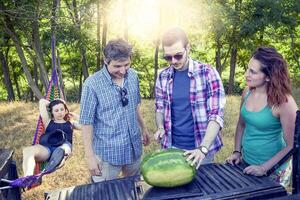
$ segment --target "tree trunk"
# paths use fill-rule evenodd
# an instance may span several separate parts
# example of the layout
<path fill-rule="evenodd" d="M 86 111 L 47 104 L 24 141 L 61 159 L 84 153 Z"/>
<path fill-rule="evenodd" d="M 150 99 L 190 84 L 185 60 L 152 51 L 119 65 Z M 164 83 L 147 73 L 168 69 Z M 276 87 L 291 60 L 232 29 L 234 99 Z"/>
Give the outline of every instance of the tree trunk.
<path fill-rule="evenodd" d="M 37 61 L 39 65 L 40 77 L 42 83 L 45 90 L 45 92 L 47 88 L 49 83 L 48 75 L 45 67 L 45 63 L 44 58 L 43 51 L 40 39 L 39 30 L 39 25 L 37 19 L 34 19 L 32 22 L 32 45 L 36 55 Z"/>
<path fill-rule="evenodd" d="M 43 96 L 41 92 L 37 86 L 34 82 L 32 76 L 28 67 L 27 61 L 22 48 L 21 45 L 21 43 L 15 31 L 11 21 L 7 16 L 5 16 L 4 29 L 7 34 L 11 37 L 15 45 L 16 49 L 17 52 L 21 62 L 22 67 L 24 72 L 29 86 L 37 98 L 42 98 Z"/>
<path fill-rule="evenodd" d="M 230 64 L 230 75 L 229 79 L 228 88 L 227 94 L 229 95 L 233 94 L 234 90 L 234 78 L 236 65 L 237 53 L 237 48 L 235 45 L 232 49 L 231 53 Z"/>
<path fill-rule="evenodd" d="M 290 33 L 291 43 L 291 50 L 293 55 L 293 59 L 294 59 L 297 65 L 298 69 L 300 69 L 300 65 L 299 56 L 295 50 L 295 32 L 291 31 Z"/>
<path fill-rule="evenodd" d="M 38 84 L 38 79 L 39 81 L 38 74 L 38 67 L 36 62 L 33 62 L 33 68 L 34 66 L 33 71 L 34 80 L 36 84 L 37 86 Z"/>
<path fill-rule="evenodd" d="M 1 50 L 0 52 L 0 57 L 2 68 L 3 73 L 4 77 L 4 84 L 6 88 L 8 96 L 7 99 L 9 101 L 14 101 L 15 99 L 14 93 L 11 80 L 9 70 L 9 68 L 7 64 L 7 56 L 6 58 Z"/>
<path fill-rule="evenodd" d="M 100 30 L 101 26 L 100 25 L 101 21 L 100 8 L 100 0 L 98 0 L 97 3 L 97 38 L 96 40 L 97 44 L 96 48 L 97 54 L 96 52 L 97 62 L 97 67 L 96 65 L 97 70 L 100 70 L 101 68 L 101 44 L 100 37 L 101 33 L 100 35 Z"/>
<path fill-rule="evenodd" d="M 158 74 L 158 59 L 159 47 L 160 41 L 161 40 L 157 39 L 155 45 L 154 63 L 154 82 L 151 93 L 150 94 L 151 98 L 154 98 L 155 96 L 155 84 Z"/>
<path fill-rule="evenodd" d="M 81 55 L 82 66 L 82 70 L 84 78 L 85 81 L 88 77 L 89 76 L 88 69 L 87 61 L 86 56 L 86 51 L 85 46 L 82 40 L 81 31 L 81 22 L 80 22 L 78 13 L 77 9 L 77 5 L 76 0 L 71 1 L 73 2 L 74 13 L 76 24 L 75 24 L 77 28 L 80 35 L 79 42 L 79 47 Z"/>
<path fill-rule="evenodd" d="M 41 44 L 39 28 L 38 13 L 40 9 L 39 2 L 38 0 L 36 4 L 37 5 L 35 11 L 32 16 L 33 16 L 31 23 L 32 40 L 31 44 L 35 53 L 37 62 L 39 65 L 38 64 L 40 75 L 40 77 L 39 77 L 43 86 L 46 92 L 49 82 L 49 80 L 47 72 L 45 65 L 44 54 L 43 49 Z"/>
<path fill-rule="evenodd" d="M 219 36 L 217 39 L 216 37 L 216 46 L 215 57 L 216 69 L 218 72 L 221 77 L 222 70 L 221 59 L 221 49 L 222 45 L 221 44 Z"/>
<path fill-rule="evenodd" d="M 128 28 L 127 13 L 127 3 L 126 1 L 122 1 L 123 9 L 123 14 L 122 12 L 123 18 L 122 16 L 123 24 L 122 22 L 123 26 L 123 31 L 124 37 L 123 35 L 124 40 L 128 41 Z"/>
<path fill-rule="evenodd" d="M 63 87 L 62 81 L 62 79 L 60 75 L 62 74 L 62 69 L 61 71 L 60 64 L 59 55 L 56 55 L 56 24 L 56 11 L 58 10 L 59 6 L 59 0 L 53 0 L 52 13 L 51 23 L 52 41 L 51 45 L 52 55 L 52 70 L 56 69 L 57 70 L 58 80 L 59 78 L 58 82 L 60 91 L 60 97 L 63 98 L 64 98 Z M 59 60 L 59 64 L 58 62 Z"/>
<path fill-rule="evenodd" d="M 161 10 L 162 8 L 161 3 L 160 1 L 159 8 L 159 18 L 158 27 L 157 38 L 155 42 L 155 46 L 154 63 L 154 78 L 152 90 L 150 94 L 151 98 L 154 98 L 155 96 L 155 85 L 158 74 L 158 57 L 160 42 L 160 35 L 162 19 L 162 13 L 161 15 L 162 10 Z"/>
<path fill-rule="evenodd" d="M 60 89 L 62 98 L 66 101 L 67 101 L 64 89 L 65 89 L 64 86 L 63 76 L 61 75 L 63 75 L 60 63 L 60 54 L 58 49 L 57 51 L 57 69 L 59 80 Z"/>
<path fill-rule="evenodd" d="M 88 66 L 86 56 L 86 52 L 85 45 L 82 39 L 81 30 L 81 21 L 80 21 L 77 7 L 77 3 L 76 0 L 72 0 L 72 8 L 67 0 L 65 0 L 65 2 L 67 6 L 70 11 L 73 10 L 73 13 L 69 12 L 70 16 L 74 19 L 72 20 L 74 23 L 75 27 L 78 31 L 79 35 L 79 39 L 78 46 L 80 53 L 81 56 L 82 70 L 84 78 L 84 80 L 88 78 L 89 75 L 88 70 Z"/>
<path fill-rule="evenodd" d="M 237 14 L 236 15 L 237 20 L 234 22 L 232 36 L 232 47 L 230 61 L 230 72 L 228 85 L 228 89 L 227 94 L 230 95 L 234 93 L 234 79 L 236 66 L 237 56 L 237 48 L 239 39 L 238 36 L 237 29 L 238 31 L 238 26 L 240 23 L 240 11 L 242 0 L 235 0 L 235 10 Z"/>
<path fill-rule="evenodd" d="M 105 19 L 102 30 L 102 47 L 103 51 L 106 45 L 107 35 L 107 23 L 106 19 Z M 104 58 L 102 58 L 101 63 L 103 66 L 104 62 Z"/>
<path fill-rule="evenodd" d="M 106 8 L 107 10 L 106 2 L 108 1 L 105 1 L 103 5 L 102 14 L 103 21 L 102 34 L 102 49 L 103 51 L 106 45 L 107 35 L 108 28 L 107 27 L 107 25 Z M 104 58 L 102 58 L 101 63 L 103 66 L 104 62 Z"/>
<path fill-rule="evenodd" d="M 21 100 L 21 95 L 20 88 L 18 82 L 18 76 L 16 72 L 14 70 L 14 68 L 12 72 L 13 72 L 13 78 L 16 89 L 18 100 Z"/>
<path fill-rule="evenodd" d="M 79 101 L 80 102 L 82 90 L 82 73 L 80 73 L 79 85 L 79 89 L 78 93 L 79 99 L 78 97 Z"/>
<path fill-rule="evenodd" d="M 82 68 L 84 79 L 85 80 L 87 79 L 89 75 L 88 70 L 86 55 L 86 51 L 84 47 L 83 49 L 83 45 L 81 43 L 80 48 L 82 63 Z"/>

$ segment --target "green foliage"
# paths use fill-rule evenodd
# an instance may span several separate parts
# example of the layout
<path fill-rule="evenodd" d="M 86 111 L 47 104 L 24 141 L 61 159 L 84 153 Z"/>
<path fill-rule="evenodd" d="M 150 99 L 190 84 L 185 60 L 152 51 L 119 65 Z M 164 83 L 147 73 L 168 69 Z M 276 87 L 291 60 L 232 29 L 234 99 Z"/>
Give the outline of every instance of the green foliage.
<path fill-rule="evenodd" d="M 237 95 L 241 95 L 246 85 L 245 82 L 245 70 L 241 68 L 243 67 L 238 67 L 236 71 L 234 84 L 233 89 L 233 94 Z M 228 87 L 229 81 L 228 76 L 229 78 L 229 71 L 225 71 L 222 75 L 222 80 L 225 91 L 226 92 L 228 91 Z"/>
<path fill-rule="evenodd" d="M 75 85 L 71 85 L 73 86 L 69 85 L 71 86 L 65 88 L 65 94 L 67 97 L 67 101 L 70 102 L 79 102 L 80 98 L 79 95 L 80 95 L 79 91 L 80 93 L 79 87 Z"/>
<path fill-rule="evenodd" d="M 190 56 L 195 59 L 213 66 L 217 67 L 216 58 L 218 48 L 222 70 L 222 76 L 225 88 L 228 88 L 230 64 L 230 50 L 235 44 L 238 50 L 234 86 L 234 92 L 239 95 L 245 86 L 244 73 L 252 52 L 259 46 L 272 46 L 276 48 L 283 54 L 289 65 L 290 74 L 294 86 L 300 87 L 300 0 L 242 0 L 231 1 L 205 0 L 198 1 L 194 0 L 182 1 L 178 0 L 168 1 L 156 1 L 152 7 L 148 6 L 147 12 L 155 7 L 155 15 L 143 16 L 130 21 L 136 13 L 127 12 L 128 21 L 126 22 L 122 7 L 117 0 L 109 1 L 100 1 L 100 15 L 101 20 L 100 27 L 100 39 L 103 35 L 103 18 L 108 18 L 108 29 L 107 40 L 124 35 L 124 30 L 128 29 L 128 41 L 134 45 L 134 53 L 132 59 L 132 66 L 138 73 L 140 81 L 141 94 L 143 98 L 149 98 L 153 92 L 155 82 L 154 77 L 154 65 L 155 41 L 166 27 L 177 25 L 185 29 L 189 37 L 191 47 Z M 4 28 L 5 17 L 11 18 L 13 26 L 20 39 L 30 73 L 34 76 L 34 63 L 37 63 L 37 56 L 32 43 L 32 21 L 37 20 L 46 71 L 50 77 L 52 67 L 51 54 L 51 17 L 52 1 L 38 1 L 25 0 L 21 1 L 3 1 L 4 10 L 0 11 L 0 22 L 1 50 L 8 52 L 8 60 L 9 70 L 16 98 L 19 99 L 16 89 L 17 82 L 20 90 L 20 97 L 28 92 L 28 84 L 15 45 L 7 35 Z M 79 47 L 83 46 L 86 51 L 86 58 L 90 75 L 96 71 L 96 54 L 98 47 L 96 32 L 96 10 L 98 1 L 92 0 L 77 0 L 77 6 L 79 23 L 74 21 L 73 8 L 66 5 L 66 1 L 60 1 L 61 6 L 57 12 L 56 27 L 56 40 L 64 81 L 66 85 L 67 97 L 76 101 L 79 97 L 78 93 L 82 75 L 82 56 Z M 135 10 L 135 6 L 142 5 L 142 1 L 132 0 L 121 5 L 127 6 L 128 11 Z M 7 95 L 4 84 L 0 84 L 0 100 L 5 100 Z M 159 69 L 168 65 L 161 57 L 162 53 L 160 48 L 158 63 Z M 142 28 L 147 28 L 148 20 L 153 19 L 161 19 L 150 24 L 152 32 L 145 32 Z M 136 30 L 134 26 L 140 21 L 144 22 Z M 0 82 L 4 79 L 2 71 L 0 71 Z M 37 87 L 42 88 L 40 79 Z M 4 39 L 8 39 L 7 44 Z"/>

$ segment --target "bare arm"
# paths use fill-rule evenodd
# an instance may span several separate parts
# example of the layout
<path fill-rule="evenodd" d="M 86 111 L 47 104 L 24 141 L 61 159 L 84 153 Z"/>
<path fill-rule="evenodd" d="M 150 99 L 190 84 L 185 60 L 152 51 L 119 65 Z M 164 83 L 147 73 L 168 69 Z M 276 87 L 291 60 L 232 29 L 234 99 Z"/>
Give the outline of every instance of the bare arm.
<path fill-rule="evenodd" d="M 242 146 L 241 143 L 245 127 L 245 123 L 242 117 L 241 116 L 240 114 L 239 117 L 235 133 L 235 143 L 234 147 L 235 145 L 234 151 L 242 152 L 241 151 Z"/>
<path fill-rule="evenodd" d="M 93 147 L 92 149 L 93 143 L 92 144 L 93 134 L 93 129 L 92 125 L 82 125 L 82 130 L 83 142 L 84 146 L 85 154 L 86 157 L 93 156 L 94 154 Z"/>
<path fill-rule="evenodd" d="M 164 126 L 164 111 L 165 109 L 163 101 L 164 101 L 164 94 L 161 80 L 160 76 L 162 75 L 160 73 L 159 76 L 157 78 L 155 88 L 155 105 L 156 109 L 155 118 L 156 122 L 157 130 L 155 133 L 155 136 L 154 136 L 157 141 L 160 141 L 165 133 Z"/>
<path fill-rule="evenodd" d="M 155 139 L 159 141 L 160 141 L 165 133 L 164 126 L 164 114 L 160 112 L 156 112 L 155 115 L 157 130 L 155 134 Z"/>
<path fill-rule="evenodd" d="M 235 134 L 234 149 L 234 153 L 227 158 L 226 161 L 232 165 L 237 164 L 241 161 L 241 150 L 242 146 L 241 143 L 245 127 L 245 123 L 241 115 L 242 114 L 239 114 L 239 118 L 237 124 Z M 241 109 L 246 95 L 249 91 L 249 89 L 247 87 L 243 92 L 240 105 L 240 111 Z"/>
<path fill-rule="evenodd" d="M 234 151 L 238 151 L 241 152 L 241 148 L 242 148 L 241 144 L 242 138 L 244 131 L 245 127 L 245 123 L 240 113 L 239 116 L 238 122 L 236 127 L 235 136 L 235 147 Z M 245 99 L 246 94 L 250 91 L 249 90 L 247 87 L 243 92 L 241 101 L 240 106 L 240 111 L 241 109 Z"/>
<path fill-rule="evenodd" d="M 155 115 L 157 128 L 164 128 L 164 114 L 160 112 L 156 112 Z"/>
<path fill-rule="evenodd" d="M 280 151 L 274 156 L 272 158 L 262 165 L 265 169 L 265 170 L 269 170 L 271 168 L 277 163 L 293 148 L 294 136 L 295 125 L 296 115 L 296 111 L 298 110 L 297 105 L 294 100 L 293 97 L 289 96 L 288 98 L 288 102 L 282 104 L 279 108 L 279 115 L 284 134 L 283 136 L 287 146 Z"/>
<path fill-rule="evenodd" d="M 74 129 L 79 130 L 83 129 L 82 128 L 81 124 L 79 124 L 78 120 L 79 122 L 79 115 L 75 113 L 71 112 L 69 112 L 69 116 L 73 118 L 73 120 L 74 120 L 72 124 Z"/>
<path fill-rule="evenodd" d="M 50 103 L 48 100 L 41 98 L 39 101 L 39 110 L 44 126 L 47 127 L 51 119 L 49 116 L 48 109 L 48 107 Z"/>
<path fill-rule="evenodd" d="M 217 135 L 220 130 L 221 127 L 220 126 L 216 121 L 209 121 L 209 123 L 208 123 L 206 131 L 205 136 L 202 143 L 201 144 L 201 145 L 206 147 L 209 148 L 212 143 L 215 139 Z"/>
<path fill-rule="evenodd" d="M 95 154 L 93 150 L 93 126 L 91 125 L 82 125 L 82 133 L 84 148 L 86 162 L 88 166 L 89 172 L 90 170 L 91 175 L 100 175 L 101 173 L 101 166 L 97 159 Z"/>
<path fill-rule="evenodd" d="M 140 103 L 137 107 L 137 111 L 136 109 L 137 112 L 138 122 L 141 129 L 142 131 L 143 143 L 146 147 L 150 142 L 150 139 L 148 130 L 144 123 L 141 113 L 140 108 Z"/>

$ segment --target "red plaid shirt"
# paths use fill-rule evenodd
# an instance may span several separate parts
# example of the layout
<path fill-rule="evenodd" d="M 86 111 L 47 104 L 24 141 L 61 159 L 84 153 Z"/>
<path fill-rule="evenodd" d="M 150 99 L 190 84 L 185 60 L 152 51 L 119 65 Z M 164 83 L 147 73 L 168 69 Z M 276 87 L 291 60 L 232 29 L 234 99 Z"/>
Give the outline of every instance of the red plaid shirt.
<path fill-rule="evenodd" d="M 207 125 L 210 120 L 216 121 L 222 128 L 224 121 L 223 114 L 224 116 L 225 94 L 224 89 L 219 74 L 215 69 L 208 65 L 189 59 L 189 64 L 188 75 L 190 78 L 190 100 L 194 122 L 195 146 L 199 147 L 205 135 Z M 174 68 L 170 66 L 162 70 L 157 79 L 155 92 L 156 94 L 156 112 L 164 113 L 164 122 L 165 136 L 162 140 L 162 148 L 170 148 L 172 145 L 172 140 L 171 108 L 173 89 L 173 82 Z M 223 144 L 221 138 L 220 131 L 215 140 L 210 147 L 209 156 L 220 150 Z"/>

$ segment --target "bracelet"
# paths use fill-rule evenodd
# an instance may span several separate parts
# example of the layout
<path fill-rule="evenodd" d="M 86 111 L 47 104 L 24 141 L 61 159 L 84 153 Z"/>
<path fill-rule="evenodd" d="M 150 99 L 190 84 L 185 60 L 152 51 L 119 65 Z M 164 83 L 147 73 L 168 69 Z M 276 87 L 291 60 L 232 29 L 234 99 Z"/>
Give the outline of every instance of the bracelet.
<path fill-rule="evenodd" d="M 237 153 L 241 154 L 241 151 L 235 150 L 232 152 L 232 154 Z"/>

